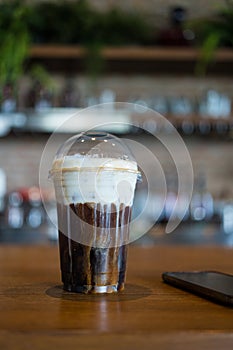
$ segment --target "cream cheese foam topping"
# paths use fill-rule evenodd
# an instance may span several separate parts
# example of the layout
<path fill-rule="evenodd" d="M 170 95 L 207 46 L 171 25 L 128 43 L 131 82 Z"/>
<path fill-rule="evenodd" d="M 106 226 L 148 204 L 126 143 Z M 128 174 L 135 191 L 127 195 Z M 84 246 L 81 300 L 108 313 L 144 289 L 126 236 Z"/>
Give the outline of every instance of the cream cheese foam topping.
<path fill-rule="evenodd" d="M 108 204 L 113 203 L 117 205 L 122 203 L 126 205 L 132 205 L 137 179 L 139 174 L 137 164 L 136 162 L 122 159 L 110 158 L 102 158 L 85 155 L 86 156 L 76 155 L 72 156 L 66 156 L 54 161 L 51 172 L 54 182 L 57 200 L 62 203 L 66 204 L 77 203 L 95 203 Z"/>

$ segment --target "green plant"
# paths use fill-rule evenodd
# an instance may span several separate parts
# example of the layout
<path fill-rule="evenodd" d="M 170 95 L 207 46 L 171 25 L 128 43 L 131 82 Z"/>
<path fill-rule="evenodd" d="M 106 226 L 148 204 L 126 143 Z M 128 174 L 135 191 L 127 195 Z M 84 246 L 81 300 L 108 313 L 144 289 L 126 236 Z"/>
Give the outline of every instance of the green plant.
<path fill-rule="evenodd" d="M 150 32 L 148 26 L 142 16 L 139 14 L 126 13 L 118 8 L 111 9 L 104 12 L 100 12 L 93 8 L 87 0 L 83 0 L 68 2 L 63 0 L 55 2 L 46 1 L 30 6 L 30 15 L 28 19 L 29 28 L 34 42 L 55 43 L 76 43 L 84 45 L 89 45 L 99 43 L 103 44 L 118 45 L 130 43 L 143 43 L 146 39 Z"/>
<path fill-rule="evenodd" d="M 132 13 L 126 13 L 118 8 L 114 8 L 103 12 L 96 11 L 87 0 L 71 1 L 62 0 L 57 2 L 45 1 L 27 5 L 24 1 L 16 0 L 10 1 L 4 0 L 0 5 L 0 83 L 3 85 L 7 83 L 16 86 L 19 79 L 25 71 L 25 63 L 30 45 L 31 43 L 74 44 L 80 44 L 87 48 L 87 54 L 85 60 L 85 66 L 88 74 L 94 78 L 104 70 L 104 61 L 101 55 L 101 48 L 105 45 L 121 45 L 140 44 L 147 43 L 150 33 L 152 32 L 144 19 L 140 14 Z"/>
<path fill-rule="evenodd" d="M 53 79 L 52 79 L 50 74 L 48 72 L 43 66 L 39 65 L 36 64 L 31 67 L 29 74 L 31 78 L 35 81 L 39 82 L 41 86 L 47 87 L 49 89 L 53 89 L 55 88 Z"/>
<path fill-rule="evenodd" d="M 89 7 L 86 3 L 82 4 L 83 1 L 79 1 L 77 7 L 77 2 L 58 1 L 54 2 L 47 1 L 45 2 L 40 2 L 30 6 L 30 15 L 28 19 L 28 24 L 32 38 L 33 43 L 52 43 L 69 44 L 79 42 L 81 38 L 81 34 L 79 28 L 86 19 Z"/>
<path fill-rule="evenodd" d="M 196 28 L 198 39 L 198 43 L 201 48 L 201 52 L 200 59 L 197 64 L 196 68 L 196 72 L 199 76 L 205 74 L 209 65 L 214 59 L 214 55 L 218 47 L 224 46 L 233 47 L 233 3 L 230 1 L 226 1 L 227 7 L 223 8 L 214 18 L 197 21 L 193 25 L 195 31 Z"/>
<path fill-rule="evenodd" d="M 20 77 L 22 76 L 24 68 L 23 66 L 26 56 L 27 58 L 28 51 L 30 44 L 30 36 L 28 30 L 25 19 L 27 16 L 27 7 L 19 1 L 16 1 L 11 3 L 5 2 L 1 3 L 0 8 L 0 58 L 0 85 L 10 84 L 15 87 Z"/>
<path fill-rule="evenodd" d="M 84 46 L 87 50 L 87 54 L 85 60 L 85 65 L 88 75 L 94 79 L 104 70 L 104 60 L 101 54 L 101 48 L 105 45 L 114 45 L 141 44 L 148 41 L 148 36 L 150 32 L 149 27 L 140 14 L 127 13 L 117 8 L 111 9 L 104 12 L 100 12 L 94 9 L 87 0 L 83 0 L 68 2 L 64 1 L 54 2 L 46 1 L 30 6 L 30 15 L 28 18 L 28 24 L 33 42 L 37 43 L 68 44 L 79 44 Z"/>
<path fill-rule="evenodd" d="M 147 42 L 151 32 L 151 29 L 145 20 L 137 13 L 132 13 L 130 14 L 123 11 L 118 8 L 113 8 L 106 12 L 103 18 L 102 39 L 105 44 L 114 45 L 139 44 L 143 44 Z"/>

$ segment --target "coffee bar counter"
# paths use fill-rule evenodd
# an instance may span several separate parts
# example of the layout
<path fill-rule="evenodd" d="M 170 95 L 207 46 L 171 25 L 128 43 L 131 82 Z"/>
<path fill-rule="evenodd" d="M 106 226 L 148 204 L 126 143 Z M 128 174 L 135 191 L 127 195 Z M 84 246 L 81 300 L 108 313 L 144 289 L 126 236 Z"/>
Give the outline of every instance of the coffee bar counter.
<path fill-rule="evenodd" d="M 60 280 L 58 246 L 39 245 L 29 246 L 1 245 L 0 250 L 0 349 L 30 349 L 132 349 L 227 349 L 233 349 L 233 309 L 225 306 L 219 305 L 199 297 L 177 289 L 162 282 L 161 275 L 163 271 L 186 270 L 218 270 L 233 274 L 233 252 L 232 248 L 212 246 L 181 246 L 161 245 L 144 247 L 140 246 L 130 246 L 126 290 L 118 294 L 88 295 L 71 293 L 63 291 Z"/>

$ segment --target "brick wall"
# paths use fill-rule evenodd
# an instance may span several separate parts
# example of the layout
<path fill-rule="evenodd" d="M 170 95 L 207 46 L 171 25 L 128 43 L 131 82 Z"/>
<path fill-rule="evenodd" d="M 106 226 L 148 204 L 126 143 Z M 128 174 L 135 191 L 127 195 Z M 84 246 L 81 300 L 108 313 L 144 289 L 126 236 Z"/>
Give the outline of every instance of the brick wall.
<path fill-rule="evenodd" d="M 26 136 L 20 135 L 13 135 L 0 139 L 0 167 L 6 171 L 8 190 L 12 190 L 20 187 L 38 185 L 39 177 L 39 166 L 42 153 L 49 136 L 43 136 L 35 134 Z M 232 151 L 232 142 L 221 140 L 201 139 L 193 136 L 185 139 L 186 144 L 189 150 L 192 159 L 195 175 L 200 169 L 204 170 L 207 180 L 207 188 L 215 197 L 219 197 L 224 192 L 226 197 L 233 198 L 233 189 L 232 180 L 233 174 Z M 144 145 L 150 147 L 160 161 L 162 166 L 165 171 L 169 168 L 170 164 L 168 162 L 167 156 L 155 140 L 148 136 L 135 136 L 136 140 L 144 143 Z M 57 139 L 53 146 L 54 147 L 48 151 L 54 154 L 59 146 L 67 136 L 61 135 Z"/>

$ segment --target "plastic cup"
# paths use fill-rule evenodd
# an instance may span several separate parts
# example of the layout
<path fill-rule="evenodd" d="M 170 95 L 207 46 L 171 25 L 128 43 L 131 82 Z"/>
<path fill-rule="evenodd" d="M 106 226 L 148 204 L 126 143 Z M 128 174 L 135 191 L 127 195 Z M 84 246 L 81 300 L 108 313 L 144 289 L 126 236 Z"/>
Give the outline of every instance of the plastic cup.
<path fill-rule="evenodd" d="M 54 183 L 57 204 L 59 239 L 60 263 L 62 280 L 65 291 L 87 293 L 110 293 L 124 290 L 126 271 L 130 221 L 136 183 L 140 174 L 135 160 L 126 145 L 118 138 L 110 134 L 102 132 L 84 132 L 69 139 L 60 147 L 55 158 L 50 172 Z"/>

